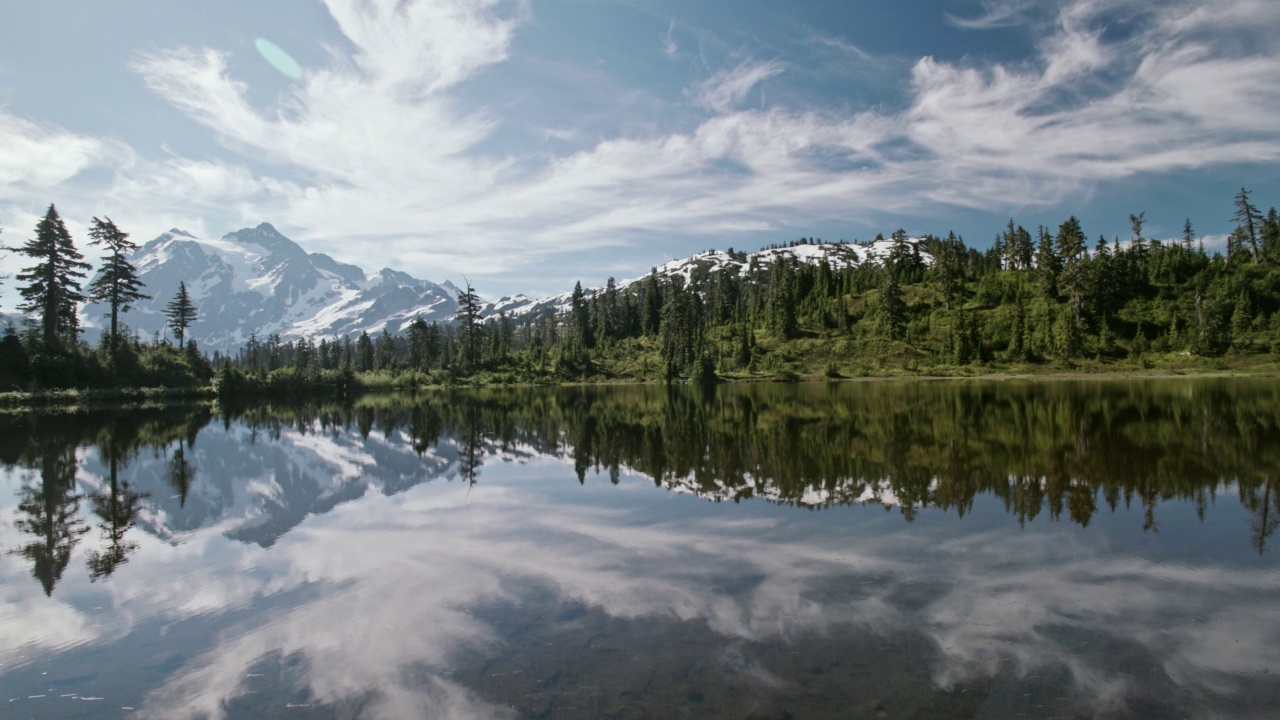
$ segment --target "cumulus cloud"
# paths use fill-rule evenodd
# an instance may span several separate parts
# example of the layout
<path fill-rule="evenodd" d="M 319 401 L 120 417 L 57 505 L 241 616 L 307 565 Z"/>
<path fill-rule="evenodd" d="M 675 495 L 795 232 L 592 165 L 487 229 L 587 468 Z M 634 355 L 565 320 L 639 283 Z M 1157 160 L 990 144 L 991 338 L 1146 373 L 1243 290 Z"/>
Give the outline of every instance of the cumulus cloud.
<path fill-rule="evenodd" d="M 801 109 L 759 95 L 764 83 L 787 83 L 788 57 L 762 61 L 739 51 L 736 62 L 685 84 L 683 121 L 587 139 L 576 134 L 555 151 L 497 153 L 491 144 L 497 130 L 521 123 L 505 113 L 500 99 L 478 104 L 462 90 L 510 59 L 512 42 L 532 13 L 522 5 L 487 0 L 385 3 L 327 0 L 326 7 L 348 42 L 327 66 L 309 67 L 276 106 L 257 107 L 221 50 L 171 47 L 141 55 L 135 67 L 151 89 L 221 139 L 231 159 L 127 159 L 112 143 L 0 118 L 0 132 L 20 139 L 0 147 L 0 184 L 68 184 L 94 163 L 115 163 L 114 199 L 143 206 L 158 196 L 166 209 L 154 216 L 199 216 L 204 202 L 226 222 L 273 221 L 316 249 L 366 264 L 392 264 L 420 274 L 476 273 L 476 255 L 487 257 L 485 274 L 512 274 L 546 257 L 679 234 L 723 237 L 830 219 L 865 221 L 874 214 L 923 212 L 940 204 L 1006 212 L 1011 197 L 1023 206 L 1061 203 L 1085 195 L 1094 185 L 1149 174 L 1235 163 L 1267 163 L 1280 159 L 1280 55 L 1275 37 L 1262 29 L 1276 26 L 1277 5 L 1257 0 L 1149 4 L 1125 0 L 1064 0 L 1028 21 L 1028 4 L 1011 0 L 986 2 L 981 18 L 951 21 L 964 29 L 1022 24 L 1035 42 L 1036 54 L 1019 62 L 919 58 L 900 81 L 906 100 L 900 107 L 839 108 L 827 102 Z M 148 194 L 165 186 L 188 190 L 185 213 L 175 193 Z M 847 47 L 863 68 L 875 60 L 859 47 Z M 665 51 L 675 53 L 674 21 L 667 26 Z M 1107 32 L 1121 18 L 1125 32 Z"/>

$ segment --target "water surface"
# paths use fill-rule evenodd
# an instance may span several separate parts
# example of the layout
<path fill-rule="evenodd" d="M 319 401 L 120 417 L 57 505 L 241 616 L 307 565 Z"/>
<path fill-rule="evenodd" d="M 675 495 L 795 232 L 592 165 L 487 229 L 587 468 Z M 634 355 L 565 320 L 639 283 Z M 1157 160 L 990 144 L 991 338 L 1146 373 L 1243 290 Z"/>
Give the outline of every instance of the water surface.
<path fill-rule="evenodd" d="M 799 717 L 1271 717 L 1280 703 L 1280 572 L 1270 545 L 1280 514 L 1280 381 L 1224 380 L 878 383 L 492 390 L 364 398 L 353 405 L 119 408 L 0 418 L 0 715 L 6 718 Z"/>

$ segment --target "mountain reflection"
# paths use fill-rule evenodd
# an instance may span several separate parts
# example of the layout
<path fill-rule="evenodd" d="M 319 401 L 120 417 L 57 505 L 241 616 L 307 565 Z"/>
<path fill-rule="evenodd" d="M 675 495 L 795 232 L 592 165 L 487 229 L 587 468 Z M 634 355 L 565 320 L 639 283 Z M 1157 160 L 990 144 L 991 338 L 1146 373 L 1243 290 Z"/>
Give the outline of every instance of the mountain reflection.
<path fill-rule="evenodd" d="M 0 418 L 0 461 L 25 472 L 14 524 L 27 541 L 8 552 L 25 557 L 46 594 L 51 594 L 88 530 L 81 501 L 87 495 L 101 535 L 87 562 L 91 578 L 106 578 L 138 548 L 129 535 L 140 530 L 172 542 L 195 530 L 216 525 L 230 537 L 268 547 L 309 515 L 321 514 L 363 495 L 371 483 L 387 496 L 439 477 L 481 483 L 486 459 L 549 456 L 571 461 L 579 483 L 592 474 L 642 473 L 661 486 L 718 501 L 758 498 L 808 509 L 873 502 L 894 508 L 909 522 L 925 507 L 968 514 L 979 496 L 994 495 L 1020 524 L 1045 516 L 1087 526 L 1098 512 L 1136 504 L 1143 509 L 1143 530 L 1159 530 L 1161 500 L 1189 501 L 1202 516 L 1220 493 L 1233 493 L 1251 516 L 1252 544 L 1262 554 L 1280 521 L 1280 494 L 1274 486 L 1280 466 L 1280 384 L 1273 380 L 1218 380 L 1002 382 L 895 382 L 695 388 L 650 386 L 492 389 L 367 396 L 350 405 L 314 403 L 115 409 L 72 413 L 11 415 Z"/>

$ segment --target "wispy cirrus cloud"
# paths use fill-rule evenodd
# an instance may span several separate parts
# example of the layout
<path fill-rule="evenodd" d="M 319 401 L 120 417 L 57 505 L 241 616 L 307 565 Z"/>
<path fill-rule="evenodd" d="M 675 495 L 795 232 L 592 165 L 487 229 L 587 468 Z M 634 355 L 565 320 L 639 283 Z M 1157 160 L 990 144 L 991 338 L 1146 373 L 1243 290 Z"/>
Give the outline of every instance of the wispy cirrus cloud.
<path fill-rule="evenodd" d="M 7 113 L 0 107 L 0 195 L 5 197 L 26 196 L 64 184 L 91 168 L 127 164 L 131 158 L 131 151 L 123 144 L 67 131 L 61 128 L 20 118 Z"/>
<path fill-rule="evenodd" d="M 697 104 L 715 112 L 721 113 L 734 109 L 758 84 L 785 71 L 785 64 L 777 60 L 765 62 L 745 61 L 733 68 L 716 73 L 701 84 L 696 95 Z"/>
<path fill-rule="evenodd" d="M 663 54 L 668 57 L 673 57 L 679 52 L 679 44 L 674 40 L 675 20 L 671 19 L 667 32 L 663 40 L 662 47 Z"/>
<path fill-rule="evenodd" d="M 982 30 L 1013 26 L 1026 21 L 1026 13 L 1034 4 L 1028 0 L 982 0 L 982 13 L 973 17 L 962 17 L 948 13 L 944 16 L 948 23 L 964 29 Z"/>

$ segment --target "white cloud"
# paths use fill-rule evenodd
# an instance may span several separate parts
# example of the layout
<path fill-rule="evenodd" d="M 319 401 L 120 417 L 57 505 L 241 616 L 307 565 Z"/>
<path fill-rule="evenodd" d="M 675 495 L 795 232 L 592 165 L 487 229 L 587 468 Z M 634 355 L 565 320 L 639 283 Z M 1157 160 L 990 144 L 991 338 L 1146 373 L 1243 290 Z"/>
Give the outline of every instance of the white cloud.
<path fill-rule="evenodd" d="M 483 656 L 520 656 L 528 635 L 510 632 L 478 609 L 520 602 L 536 618 L 547 608 L 580 605 L 613 620 L 640 620 L 655 633 L 679 633 L 688 625 L 706 629 L 725 648 L 804 642 L 806 635 L 872 637 L 885 643 L 925 640 L 927 664 L 918 667 L 943 689 L 995 679 L 1035 686 L 1026 676 L 1065 669 L 1071 681 L 1061 688 L 1084 716 L 1123 710 L 1124 700 L 1157 691 L 1139 664 L 1117 668 L 1108 648 L 1161 666 L 1191 716 L 1233 697 L 1239 679 L 1280 663 L 1275 605 L 1264 602 L 1280 589 L 1280 574 L 1198 561 L 1169 564 L 1116 551 L 1104 530 L 1094 535 L 1042 517 L 1025 529 L 1007 527 L 957 534 L 953 523 L 837 523 L 813 534 L 808 512 L 709 514 L 654 522 L 652 505 L 672 502 L 645 477 L 631 478 L 614 490 L 647 495 L 621 504 L 587 495 L 566 503 L 559 482 L 571 482 L 566 456 L 522 456 L 519 473 L 509 474 L 492 454 L 474 493 L 439 480 L 388 496 L 373 492 L 305 520 L 265 549 L 226 538 L 233 529 L 263 521 L 262 506 L 278 507 L 278 495 L 250 502 L 250 481 L 204 484 L 193 492 L 230 493 L 222 515 L 175 541 L 133 531 L 142 546 L 113 581 L 92 586 L 82 572 L 68 571 L 54 602 L 45 599 L 25 564 L 10 557 L 0 564 L 0 617 L 31 618 L 35 629 L 0 636 L 0 658 L 12 671 L 68 650 L 111 653 L 114 640 L 154 647 L 146 628 L 198 624 L 210 638 L 210 648 L 190 647 L 187 661 L 146 698 L 143 717 L 223 717 L 228 701 L 246 692 L 258 665 L 277 657 L 296 661 L 293 682 L 317 704 L 367 697 L 386 716 L 484 717 L 506 713 L 478 698 L 449 672 Z M 351 477 L 348 466 L 417 458 L 403 440 L 361 439 L 357 429 L 315 434 L 284 428 L 278 438 L 279 462 L 299 487 L 336 488 L 334 474 Z M 248 447 L 243 426 L 227 431 L 216 424 L 201 432 L 201 453 Z M 162 475 L 164 459 L 141 456 L 131 468 L 132 476 Z M 446 439 L 422 467 L 440 479 L 457 467 L 436 464 L 452 442 Z M 4 522 L 0 537 L 7 548 L 20 542 L 21 531 Z M 735 667 L 745 675 L 761 672 L 750 650 Z M 901 597 L 931 587 L 919 604 Z M 851 517 L 874 520 L 868 510 L 846 509 Z M 850 643 L 851 659 L 866 650 Z M 1121 521 L 1140 523 L 1136 510 Z"/>
<path fill-rule="evenodd" d="M 129 150 L 121 144 L 78 134 L 13 116 L 0 109 L 0 196 L 9 199 L 16 197 L 29 198 L 39 192 L 54 188 L 71 180 L 85 171 L 95 167 L 128 161 Z"/>
<path fill-rule="evenodd" d="M 669 57 L 673 57 L 677 54 L 679 47 L 674 38 L 675 22 L 674 17 L 670 22 L 668 29 L 663 41 L 662 51 L 665 56 Z"/>
<path fill-rule="evenodd" d="M 1022 206 L 1058 203 L 1081 197 L 1097 183 L 1174 170 L 1280 160 L 1280 59 L 1275 38 L 1259 29 L 1276 26 L 1277 5 L 1257 0 L 1148 4 L 1122 0 L 1070 0 L 1058 4 L 1050 22 L 1024 24 L 1036 43 L 1036 55 L 1016 64 L 920 58 L 902 80 L 907 99 L 902 109 L 798 108 L 754 100 L 764 82 L 787 83 L 786 60 L 742 60 L 686 87 L 684 122 L 603 136 L 586 148 L 585 132 L 562 133 L 574 151 L 496 154 L 490 144 L 496 130 L 522 121 L 504 114 L 501 97 L 482 105 L 464 103 L 461 89 L 510 57 L 512 39 L 531 14 L 524 6 L 481 0 L 385 3 L 327 0 L 326 7 L 350 44 L 326 67 L 309 67 L 277 107 L 256 107 L 222 51 L 190 48 L 159 50 L 140 57 L 136 67 L 150 88 L 221 139 L 231 157 L 140 160 L 116 144 L 0 116 L 0 154 L 0 188 L 76 188 L 88 167 L 115 168 L 108 194 L 69 191 L 77 208 L 121 216 L 106 204 L 131 207 L 141 234 L 168 228 L 158 222 L 214 214 L 218 223 L 273 221 L 313 248 L 365 265 L 394 265 L 425 276 L 514 274 L 547 256 L 659 237 L 729 236 L 827 219 L 866 219 L 870 214 L 920 212 L 938 204 L 1006 211 L 1012 197 Z M 1023 2 L 988 2 L 980 20 L 952 20 L 964 28 L 1023 23 L 1028 11 Z M 886 72 L 864 50 L 837 40 L 823 40 Z M 1103 32 L 1118 13 L 1129 21 L 1127 35 Z M 670 22 L 664 49 L 676 53 L 674 21 Z"/>
<path fill-rule="evenodd" d="M 726 113 L 739 104 L 756 85 L 783 72 L 786 66 L 778 61 L 759 62 L 745 61 L 733 68 L 716 73 L 701 84 L 696 95 L 696 100 L 699 105 L 717 113 Z"/>
<path fill-rule="evenodd" d="M 949 13 L 944 16 L 948 23 L 961 28 L 975 30 L 985 30 L 1011 26 L 1020 24 L 1026 21 L 1026 13 L 1034 4 L 1028 0 L 982 0 L 982 13 L 974 17 L 961 17 Z"/>

